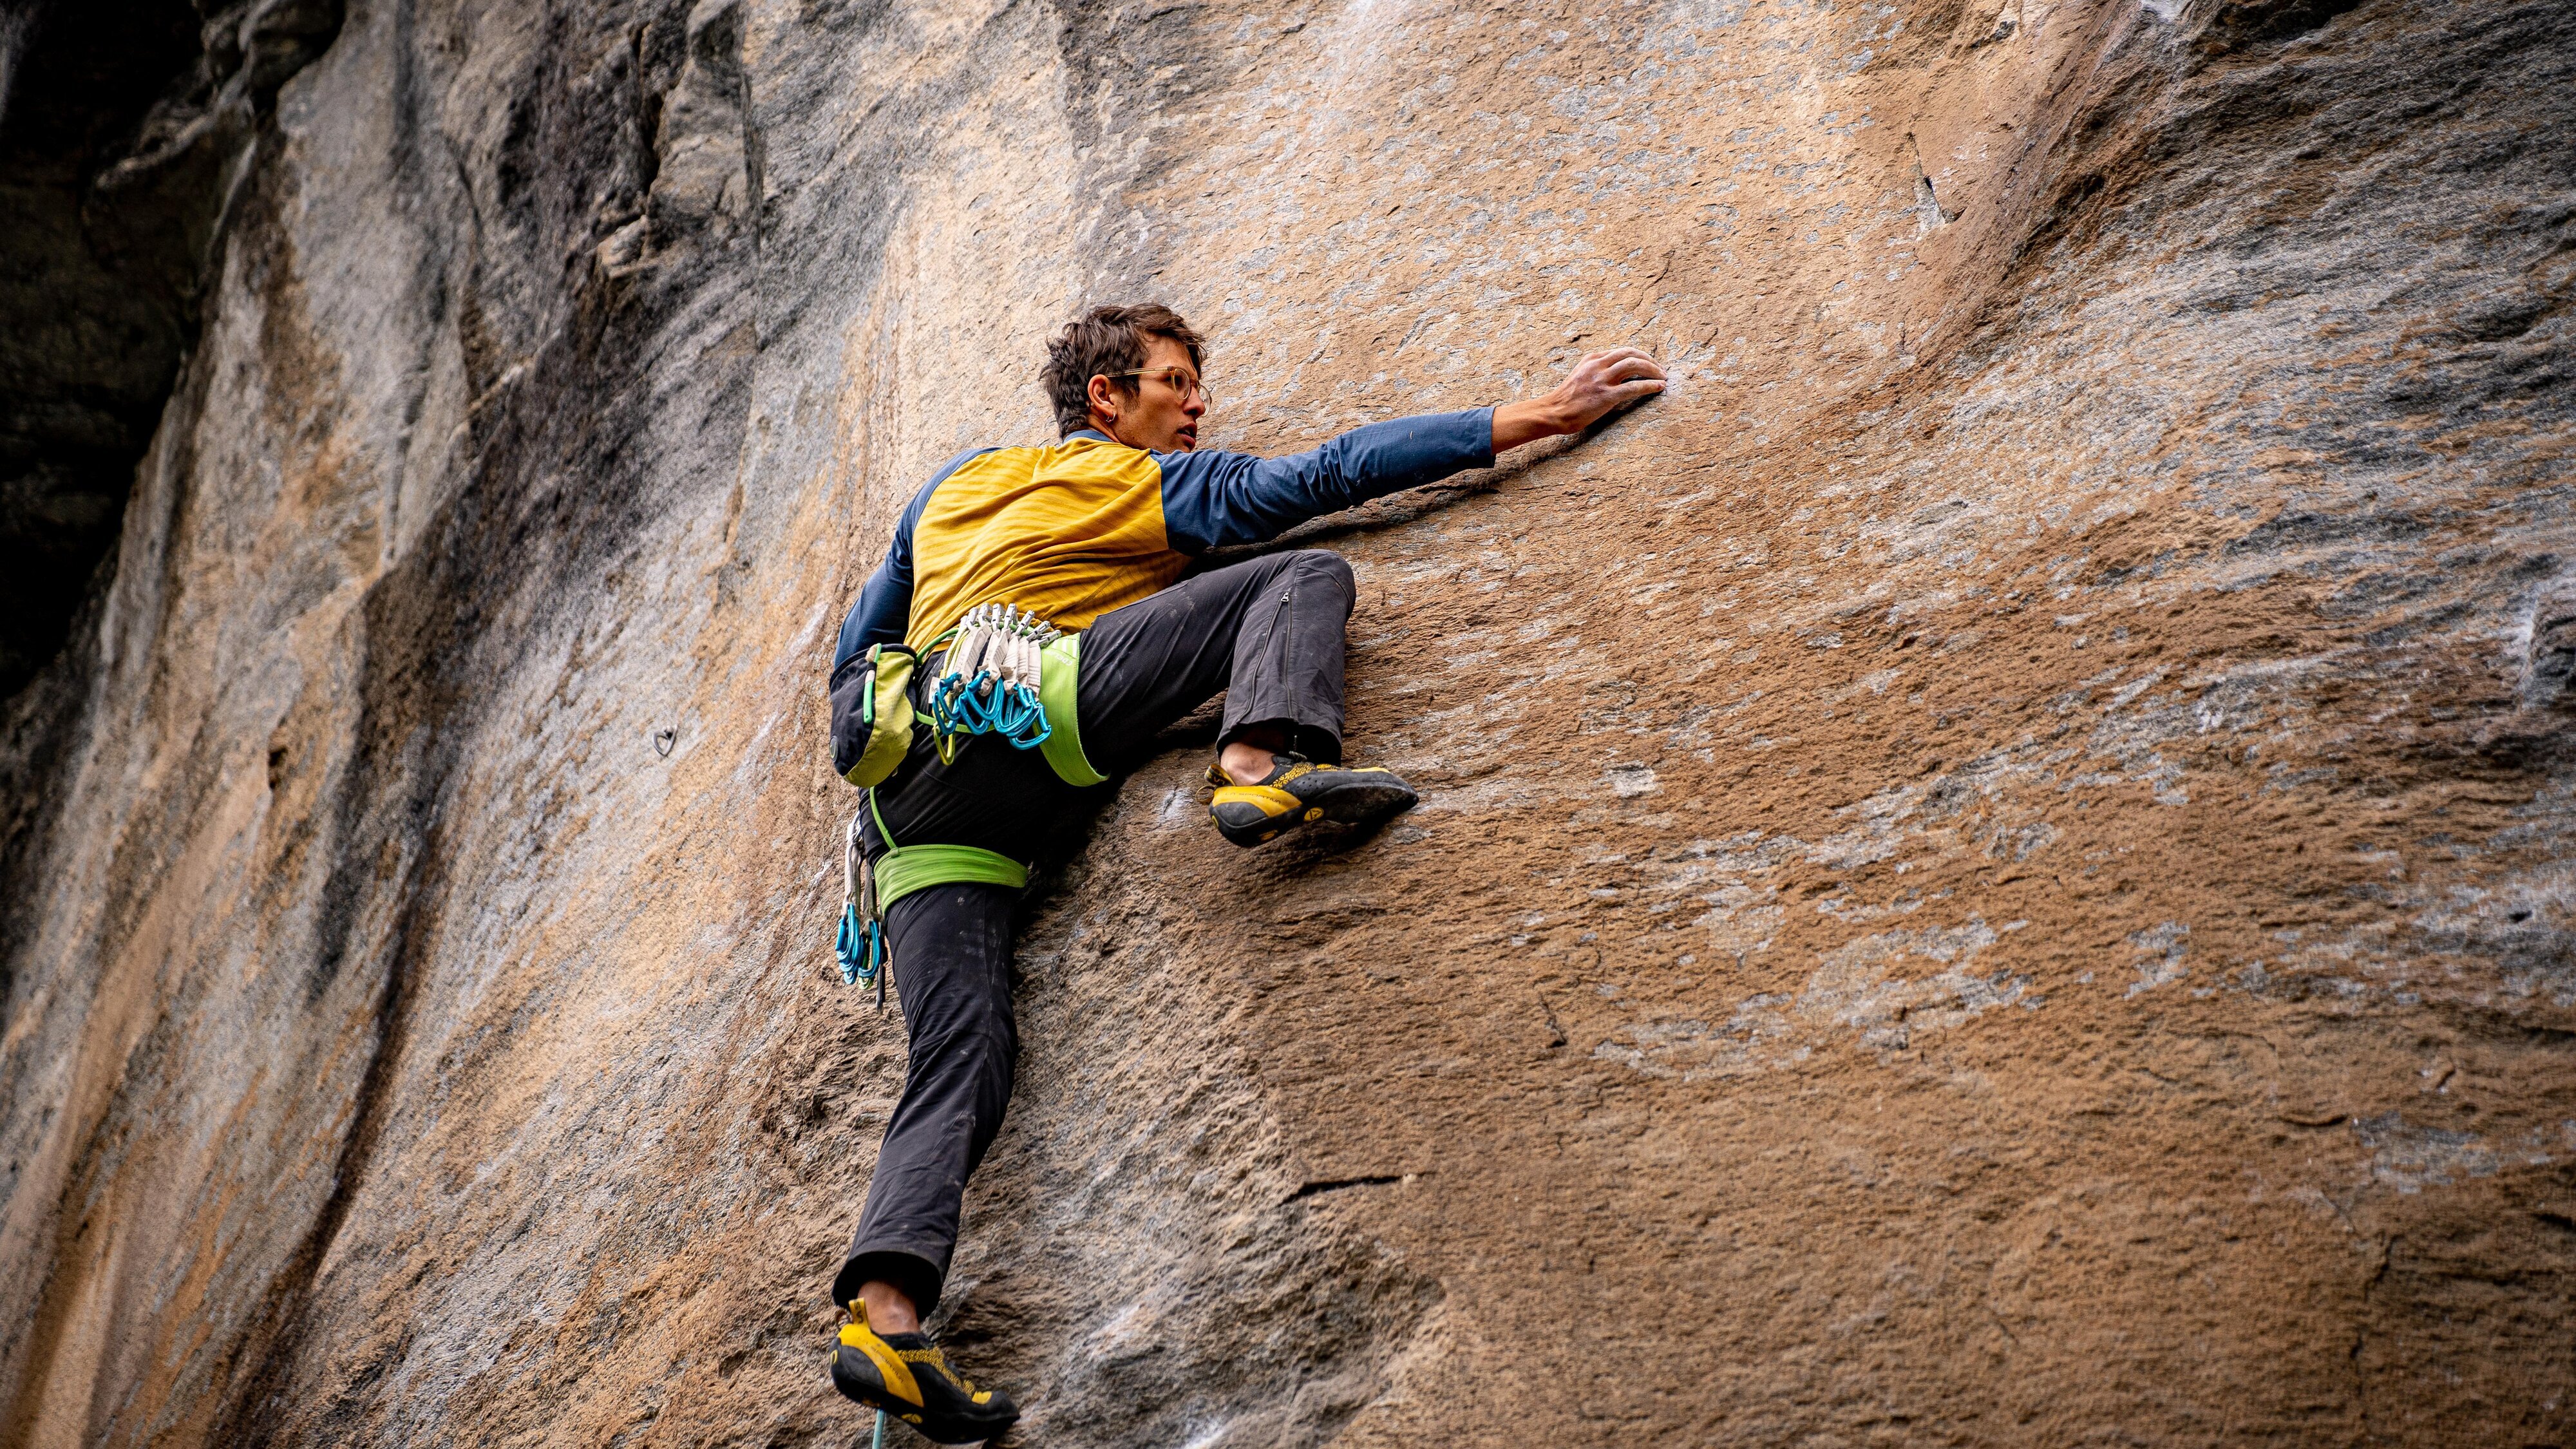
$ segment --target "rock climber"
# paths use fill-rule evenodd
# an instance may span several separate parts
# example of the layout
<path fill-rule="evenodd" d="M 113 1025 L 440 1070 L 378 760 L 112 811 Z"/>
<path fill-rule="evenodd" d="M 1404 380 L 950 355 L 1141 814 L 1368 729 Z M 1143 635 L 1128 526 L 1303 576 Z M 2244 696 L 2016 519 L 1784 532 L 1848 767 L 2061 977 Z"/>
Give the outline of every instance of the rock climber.
<path fill-rule="evenodd" d="M 1014 909 L 1032 845 L 1093 785 L 1143 763 L 1162 729 L 1224 690 L 1210 813 L 1222 838 L 1250 848 L 1315 819 L 1367 825 L 1413 806 L 1417 793 L 1389 769 L 1342 766 L 1345 628 L 1356 598 L 1350 566 L 1329 550 L 1289 550 L 1191 574 L 1193 559 L 1216 547 L 1262 542 L 1305 520 L 1492 463 L 1499 452 L 1576 431 L 1664 387 L 1664 371 L 1635 347 L 1587 354 L 1552 392 L 1520 402 L 1367 424 L 1296 456 L 1273 459 L 1198 449 L 1199 424 L 1213 402 L 1202 380 L 1203 338 L 1167 306 L 1094 307 L 1051 340 L 1042 376 L 1061 436 L 1055 445 L 980 448 L 947 461 L 913 497 L 839 633 L 832 676 L 835 693 L 879 644 L 927 654 L 906 698 L 917 700 L 941 667 L 940 643 L 978 605 L 1007 604 L 1074 636 L 1046 664 L 1051 733 L 1040 748 L 972 738 L 952 756 L 918 725 L 900 765 L 874 789 L 855 829 L 876 872 L 876 905 L 897 977 L 909 1048 L 908 1076 L 882 1142 L 857 1232 L 831 1291 L 847 1315 L 829 1370 L 842 1394 L 902 1418 L 939 1443 L 975 1442 L 1001 1432 L 1018 1414 L 1006 1394 L 974 1387 L 924 1334 L 920 1320 L 937 1305 L 956 1239 L 963 1188 L 999 1129 L 1012 1086 L 1016 1039 L 1009 987 Z"/>

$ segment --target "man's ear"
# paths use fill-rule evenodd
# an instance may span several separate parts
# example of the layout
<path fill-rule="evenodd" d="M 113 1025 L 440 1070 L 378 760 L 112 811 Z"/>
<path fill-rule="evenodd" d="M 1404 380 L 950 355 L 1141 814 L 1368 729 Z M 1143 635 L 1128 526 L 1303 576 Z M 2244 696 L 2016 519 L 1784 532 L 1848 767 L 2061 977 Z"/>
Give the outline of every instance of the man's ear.
<path fill-rule="evenodd" d="M 1117 416 L 1116 397 L 1114 386 L 1107 377 L 1096 374 L 1089 379 L 1087 386 L 1087 403 L 1092 412 L 1104 415 L 1113 423 Z"/>

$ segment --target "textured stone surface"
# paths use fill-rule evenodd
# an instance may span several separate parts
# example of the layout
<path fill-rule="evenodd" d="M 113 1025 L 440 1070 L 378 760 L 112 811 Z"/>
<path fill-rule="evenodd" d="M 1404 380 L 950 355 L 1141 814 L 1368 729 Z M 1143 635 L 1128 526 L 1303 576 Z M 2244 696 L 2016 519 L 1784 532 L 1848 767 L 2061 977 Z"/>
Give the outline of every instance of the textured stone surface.
<path fill-rule="evenodd" d="M 822 1383 L 823 1296 L 901 1073 L 896 1027 L 828 980 L 833 845 L 851 798 L 824 765 L 820 685 L 831 628 L 918 477 L 960 445 L 1043 437 L 1036 342 L 1082 300 L 1157 294 L 1211 330 L 1216 444 L 1286 450 L 1360 421 L 1538 386 L 1584 347 L 1636 341 L 1674 365 L 1673 391 L 1585 442 L 1307 529 L 1355 562 L 1354 752 L 1423 781 L 1424 806 L 1381 834 L 1233 855 L 1198 824 L 1199 727 L 1118 790 L 1033 898 L 1023 955 L 1021 1096 L 970 1206 L 947 1338 L 1030 1406 L 1025 1443 L 2546 1442 L 2576 1435 L 2575 522 L 2571 522 L 2576 19 L 2559 3 L 1664 3 L 1601 7 L 847 6 L 709 0 L 539 8 L 364 3 L 246 125 L 190 348 L 127 506 L 113 578 L 10 715 L 0 1136 L 0 1442 L 847 1444 L 862 1423 Z"/>

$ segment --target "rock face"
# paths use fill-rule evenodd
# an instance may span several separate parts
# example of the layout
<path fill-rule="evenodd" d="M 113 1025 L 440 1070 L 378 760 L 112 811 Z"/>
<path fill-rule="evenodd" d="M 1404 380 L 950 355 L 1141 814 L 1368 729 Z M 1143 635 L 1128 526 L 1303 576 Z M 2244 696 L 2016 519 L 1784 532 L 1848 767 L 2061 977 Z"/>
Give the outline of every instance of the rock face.
<path fill-rule="evenodd" d="M 1021 1094 L 969 1206 L 946 1338 L 1029 1405 L 1026 1444 L 2563 1442 L 2576 1426 L 2576 117 L 2576 12 L 2556 1 L 1669 1 L 1588 7 L 622 3 L 478 7 L 368 0 L 337 13 L 237 6 L 129 157 L 203 146 L 150 215 L 204 218 L 175 371 L 97 594 L 8 716 L 0 1135 L 0 1444 L 847 1444 L 863 1426 L 821 1377 L 825 1295 L 902 1072 L 898 1026 L 830 979 L 837 831 L 855 799 L 827 769 L 821 686 L 833 627 L 918 479 L 962 445 L 1044 439 L 1037 342 L 1088 300 L 1165 297 L 1213 335 L 1214 445 L 1288 451 L 1362 421 L 1537 389 L 1586 348 L 1635 341 L 1674 366 L 1672 392 L 1579 443 L 1303 530 L 1354 561 L 1353 752 L 1423 782 L 1423 807 L 1381 834 L 1232 853 L 1198 823 L 1203 726 L 1117 788 L 1031 897 L 1021 962 Z"/>

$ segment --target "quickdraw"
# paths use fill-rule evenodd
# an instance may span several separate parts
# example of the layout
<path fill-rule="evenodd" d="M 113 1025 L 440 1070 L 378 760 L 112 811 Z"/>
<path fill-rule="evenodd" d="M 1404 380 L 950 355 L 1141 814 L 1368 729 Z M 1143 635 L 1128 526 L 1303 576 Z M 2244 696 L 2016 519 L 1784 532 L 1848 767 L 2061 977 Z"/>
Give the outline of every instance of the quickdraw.
<path fill-rule="evenodd" d="M 1053 733 L 1041 694 L 1043 650 L 1063 635 L 1051 624 L 1013 606 L 990 602 L 969 610 L 948 638 L 942 673 L 928 691 L 928 710 L 935 742 L 943 761 L 953 763 L 966 738 L 978 734 L 998 735 L 1020 750 L 1040 747 Z"/>
<path fill-rule="evenodd" d="M 886 941 L 873 870 L 862 848 L 861 825 L 869 807 L 864 806 L 852 817 L 846 835 L 845 872 L 845 903 L 834 948 L 843 985 L 873 986 L 877 994 L 876 1006 L 881 1010 L 885 1003 Z"/>

